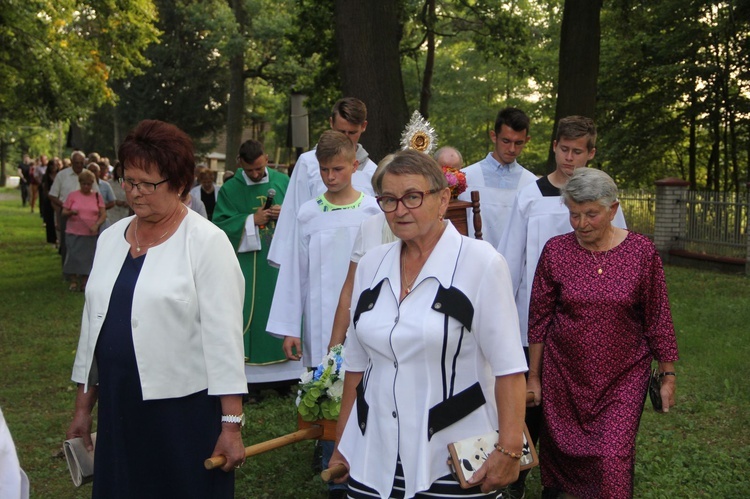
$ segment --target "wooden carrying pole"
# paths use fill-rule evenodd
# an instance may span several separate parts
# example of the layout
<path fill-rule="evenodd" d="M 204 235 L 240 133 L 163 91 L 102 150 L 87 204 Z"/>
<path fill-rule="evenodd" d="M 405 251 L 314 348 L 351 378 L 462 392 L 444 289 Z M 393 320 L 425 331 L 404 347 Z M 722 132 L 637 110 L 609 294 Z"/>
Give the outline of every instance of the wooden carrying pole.
<path fill-rule="evenodd" d="M 323 470 L 320 475 L 323 481 L 327 482 L 336 478 L 342 477 L 348 472 L 347 468 L 342 464 L 340 464 L 324 470 Z"/>
<path fill-rule="evenodd" d="M 245 450 L 245 458 L 256 455 L 297 442 L 310 439 L 317 439 L 323 435 L 323 427 L 315 425 L 310 427 L 270 440 L 246 447 Z M 216 456 L 204 460 L 204 467 L 209 470 L 223 466 L 226 462 L 225 456 Z"/>

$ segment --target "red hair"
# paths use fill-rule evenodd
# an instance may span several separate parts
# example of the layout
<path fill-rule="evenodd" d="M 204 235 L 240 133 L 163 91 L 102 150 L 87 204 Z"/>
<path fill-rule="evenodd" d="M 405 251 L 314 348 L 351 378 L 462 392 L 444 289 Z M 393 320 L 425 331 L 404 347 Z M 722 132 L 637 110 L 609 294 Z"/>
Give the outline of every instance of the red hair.
<path fill-rule="evenodd" d="M 125 169 L 130 168 L 140 169 L 150 173 L 155 166 L 162 177 L 168 179 L 167 184 L 170 190 L 183 195 L 192 187 L 195 168 L 195 161 L 192 141 L 188 135 L 177 127 L 171 124 L 156 120 L 143 120 L 129 133 L 118 149 L 118 158 Z"/>

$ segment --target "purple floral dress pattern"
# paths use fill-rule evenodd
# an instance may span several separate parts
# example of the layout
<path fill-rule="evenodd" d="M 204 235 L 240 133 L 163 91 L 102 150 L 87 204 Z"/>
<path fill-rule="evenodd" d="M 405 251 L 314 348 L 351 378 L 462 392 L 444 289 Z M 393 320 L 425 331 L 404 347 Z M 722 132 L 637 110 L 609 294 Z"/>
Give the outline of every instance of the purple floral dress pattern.
<path fill-rule="evenodd" d="M 578 243 L 573 232 L 549 240 L 541 254 L 532 289 L 529 317 L 529 342 L 544 344 L 542 364 L 542 392 L 545 423 L 540 442 L 542 484 L 582 498 L 632 498 L 636 434 L 644 402 L 652 358 L 665 362 L 677 360 L 678 354 L 661 259 L 652 243 L 641 234 L 629 233 L 623 242 L 608 252 L 591 253 Z"/>

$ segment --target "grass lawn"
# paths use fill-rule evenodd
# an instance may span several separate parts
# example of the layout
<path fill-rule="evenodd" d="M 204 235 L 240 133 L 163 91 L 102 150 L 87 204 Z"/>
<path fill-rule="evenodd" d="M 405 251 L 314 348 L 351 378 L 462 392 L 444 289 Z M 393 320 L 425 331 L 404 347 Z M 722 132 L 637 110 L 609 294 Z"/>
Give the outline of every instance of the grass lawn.
<path fill-rule="evenodd" d="M 750 374 L 750 278 L 671 267 L 666 270 L 681 357 L 677 365 L 678 381 L 677 407 L 665 416 L 645 410 L 638 439 L 635 484 L 635 498 L 750 498 L 750 392 L 746 387 Z M 22 466 L 30 476 L 33 498 L 81 498 L 90 496 L 90 484 L 74 490 L 64 460 L 57 455 L 71 417 L 75 392 L 69 379 L 78 335 L 84 295 L 69 292 L 62 280 L 60 259 L 55 250 L 44 242 L 44 231 L 40 217 L 21 208 L 18 190 L 0 189 L 0 385 L 0 404 L 16 444 Z M 255 457 L 237 473 L 236 492 L 237 498 L 326 498 L 325 486 L 311 470 L 312 442 L 304 442 Z M 244 406 L 248 422 L 243 432 L 246 446 L 296 430 L 296 412 L 292 398 L 268 395 L 259 405 Z M 527 498 L 539 498 L 539 472 L 535 469 L 529 477 Z"/>

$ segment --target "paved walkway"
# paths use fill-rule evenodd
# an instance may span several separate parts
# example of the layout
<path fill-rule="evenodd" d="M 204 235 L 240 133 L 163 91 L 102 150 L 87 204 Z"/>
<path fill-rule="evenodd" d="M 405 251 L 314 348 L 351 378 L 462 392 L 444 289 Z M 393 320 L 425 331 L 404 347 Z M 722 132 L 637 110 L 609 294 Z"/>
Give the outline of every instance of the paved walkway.
<path fill-rule="evenodd" d="M 0 201 L 16 200 L 21 201 L 20 192 L 19 190 L 14 190 L 10 191 L 6 190 L 2 190 L 1 192 L 0 190 Z"/>

